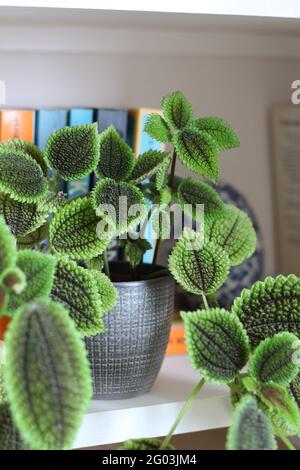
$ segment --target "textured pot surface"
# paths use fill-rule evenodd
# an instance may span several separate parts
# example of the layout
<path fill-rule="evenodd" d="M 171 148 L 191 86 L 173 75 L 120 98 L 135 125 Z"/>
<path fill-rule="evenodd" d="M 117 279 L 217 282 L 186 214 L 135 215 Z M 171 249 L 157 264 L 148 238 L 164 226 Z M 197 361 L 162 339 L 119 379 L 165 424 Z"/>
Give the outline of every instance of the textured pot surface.
<path fill-rule="evenodd" d="M 92 371 L 94 397 L 100 399 L 113 399 L 128 398 L 148 392 L 152 386 L 160 369 L 165 353 L 168 341 L 174 305 L 175 284 L 173 278 L 169 275 L 153 279 L 130 282 L 114 282 L 118 292 L 118 301 L 116 307 L 104 316 L 105 332 L 86 339 L 86 344 Z"/>

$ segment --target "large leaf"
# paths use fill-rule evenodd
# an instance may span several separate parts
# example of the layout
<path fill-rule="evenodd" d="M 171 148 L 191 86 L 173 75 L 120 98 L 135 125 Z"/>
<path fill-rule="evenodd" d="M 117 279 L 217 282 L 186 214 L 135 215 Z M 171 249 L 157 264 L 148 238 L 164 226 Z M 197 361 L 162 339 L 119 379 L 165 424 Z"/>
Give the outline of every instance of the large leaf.
<path fill-rule="evenodd" d="M 150 136 L 158 141 L 163 143 L 170 142 L 172 137 L 169 127 L 167 123 L 163 118 L 163 117 L 158 114 L 150 114 L 147 119 L 144 128 L 145 132 L 147 132 Z"/>
<path fill-rule="evenodd" d="M 190 128 L 175 132 L 172 141 L 178 156 L 181 161 L 188 169 L 212 181 L 217 182 L 219 177 L 218 156 L 218 148 L 216 143 L 208 133 L 204 131 L 200 131 L 195 128 Z"/>
<path fill-rule="evenodd" d="M 26 153 L 12 149 L 10 147 L 3 149 L 0 153 L 0 191 L 7 193 L 14 199 L 18 201 L 32 203 L 40 201 L 45 195 L 48 187 L 47 180 L 44 176 L 41 168 L 35 160 Z"/>
<path fill-rule="evenodd" d="M 247 394 L 236 407 L 232 419 L 232 423 L 228 432 L 226 446 L 228 450 L 276 450 L 277 446 L 275 438 L 269 418 L 258 407 L 255 398 Z"/>
<path fill-rule="evenodd" d="M 169 257 L 169 269 L 178 283 L 189 292 L 196 294 L 209 294 L 215 292 L 223 283 L 227 277 L 228 273 L 228 258 L 226 254 L 223 250 L 211 243 L 207 243 L 201 247 L 201 238 L 191 231 L 185 230 L 181 239 L 176 244 Z"/>
<path fill-rule="evenodd" d="M 105 131 L 100 134 L 100 157 L 96 171 L 97 176 L 110 178 L 118 181 L 126 179 L 130 174 L 134 166 L 135 161 L 135 157 L 133 152 L 129 145 L 121 138 L 119 134 L 113 126 L 109 126 Z"/>
<path fill-rule="evenodd" d="M 246 364 L 249 353 L 249 344 L 246 332 L 238 319 L 233 315 L 223 309 L 216 309 L 206 310 L 198 310 L 194 312 L 182 312 L 181 315 L 184 321 L 186 340 L 189 358 L 193 367 L 197 370 L 208 380 L 218 383 L 229 383 L 233 381 L 236 375 L 242 367 Z"/>
<path fill-rule="evenodd" d="M 56 261 L 55 257 L 30 250 L 23 250 L 18 252 L 17 261 L 17 265 L 21 271 L 26 275 L 26 288 L 19 294 L 13 293 L 10 295 L 9 306 L 9 311 L 12 312 L 25 303 L 34 301 L 38 298 L 49 296 L 52 287 Z"/>
<path fill-rule="evenodd" d="M 51 295 L 52 299 L 58 301 L 67 308 L 71 317 L 75 323 L 78 330 L 81 336 L 93 335 L 102 332 L 104 329 L 102 318 L 102 303 L 97 284 L 97 278 L 93 272 L 78 266 L 74 261 L 70 261 L 64 257 L 58 257 L 57 262 Z"/>
<path fill-rule="evenodd" d="M 255 250 L 256 244 L 256 234 L 251 221 L 247 214 L 239 209 L 232 205 L 226 205 L 223 214 L 215 214 L 211 213 L 205 214 L 205 235 L 207 240 L 215 243 L 227 252 L 231 267 L 239 264 L 252 255 Z"/>
<path fill-rule="evenodd" d="M 0 403 L 0 450 L 25 450 L 25 445 L 12 419 L 11 413 L 9 408 L 9 404 L 6 402 L 2 402 L 4 403 Z"/>
<path fill-rule="evenodd" d="M 111 179 L 106 179 L 100 181 L 94 189 L 92 195 L 92 200 L 94 208 L 97 214 L 107 220 L 114 228 L 117 235 L 121 234 L 135 228 L 139 222 L 143 219 L 147 211 L 145 200 L 143 194 L 140 189 L 130 183 L 124 182 L 116 182 Z"/>
<path fill-rule="evenodd" d="M 39 301 L 20 308 L 12 320 L 5 338 L 6 344 L 7 360 L 5 368 L 5 382 L 13 418 L 25 441 L 34 449 L 67 449 L 71 447 L 92 395 L 90 372 L 85 349 L 73 322 L 64 307 L 58 303 L 49 301 Z"/>
<path fill-rule="evenodd" d="M 178 201 L 182 209 L 188 214 L 196 221 L 197 215 L 196 205 L 203 205 L 205 214 L 213 212 L 219 215 L 225 209 L 225 205 L 216 191 L 207 184 L 201 181 L 190 178 L 187 178 L 180 183 L 177 194 Z"/>
<path fill-rule="evenodd" d="M 232 309 L 233 312 L 237 314 L 246 329 L 253 347 L 257 345 L 261 341 L 268 337 L 273 336 L 277 333 L 287 331 L 295 334 L 300 338 L 300 278 L 294 275 L 284 276 L 280 275 L 275 278 L 267 277 L 264 282 L 259 281 L 253 284 L 252 288 L 243 290 L 240 297 L 235 299 Z"/>
<path fill-rule="evenodd" d="M 65 127 L 57 131 L 48 138 L 45 149 L 45 157 L 49 166 L 55 169 L 64 180 L 80 179 L 95 170 L 99 157 L 99 143 L 97 123 L 69 127 Z"/>
<path fill-rule="evenodd" d="M 15 239 L 12 235 L 9 227 L 5 223 L 2 217 L 0 217 L 0 273 L 6 269 L 15 266 L 17 254 L 16 249 L 16 243 Z"/>
<path fill-rule="evenodd" d="M 190 104 L 187 98 L 179 91 L 176 91 L 165 96 L 162 101 L 162 106 L 164 117 L 169 126 L 175 128 L 180 129 L 186 127 L 192 119 L 192 109 Z"/>
<path fill-rule="evenodd" d="M 80 198 L 72 201 L 64 206 L 56 213 L 51 221 L 50 228 L 50 241 L 51 245 L 56 252 L 67 255 L 74 259 L 85 259 L 94 257 L 102 253 L 108 245 L 112 235 L 110 226 L 102 221 L 97 217 L 90 198 Z M 103 222 L 103 229 L 99 230 L 99 224 Z"/>
<path fill-rule="evenodd" d="M 169 158 L 169 154 L 166 152 L 162 152 L 154 150 L 150 150 L 140 155 L 137 160 L 134 167 L 129 179 L 133 183 L 138 183 L 150 177 L 166 166 L 166 162 Z"/>
<path fill-rule="evenodd" d="M 267 338 L 258 345 L 254 352 L 249 366 L 250 374 L 259 382 L 274 382 L 280 385 L 286 386 L 298 375 L 300 363 L 297 364 L 296 358 L 297 350 L 299 354 L 300 343 L 299 339 L 294 335 L 287 332 L 283 332 L 269 338 Z"/>
<path fill-rule="evenodd" d="M 43 153 L 37 146 L 30 142 L 18 138 L 14 138 L 0 143 L 0 152 L 2 148 L 8 147 L 11 149 L 21 151 L 29 155 L 39 164 L 42 169 L 45 176 L 47 176 L 47 165 L 45 161 Z"/>
<path fill-rule="evenodd" d="M 199 130 L 207 132 L 216 142 L 218 146 L 219 150 L 223 150 L 238 147 L 240 144 L 239 140 L 235 133 L 232 129 L 230 125 L 224 120 L 220 118 L 216 117 L 203 117 L 193 121 L 194 126 Z"/>
<path fill-rule="evenodd" d="M 163 442 L 158 439 L 154 438 L 145 438 L 141 439 L 131 439 L 124 442 L 120 450 L 130 450 L 134 451 L 153 450 L 159 450 L 161 447 L 162 443 Z M 169 444 L 168 446 L 164 447 L 164 450 L 174 450 L 175 448 L 171 445 Z"/>

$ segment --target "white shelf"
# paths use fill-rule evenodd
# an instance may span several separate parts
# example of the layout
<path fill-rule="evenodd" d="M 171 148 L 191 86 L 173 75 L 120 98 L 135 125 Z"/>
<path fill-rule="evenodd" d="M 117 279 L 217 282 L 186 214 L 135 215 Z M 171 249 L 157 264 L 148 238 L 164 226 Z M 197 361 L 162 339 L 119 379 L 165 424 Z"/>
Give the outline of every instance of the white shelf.
<path fill-rule="evenodd" d="M 156 383 L 150 393 L 133 399 L 104 401 L 92 401 L 89 410 L 84 419 L 73 448 L 88 447 L 122 442 L 130 438 L 155 437 L 166 435 L 184 403 L 200 379 L 199 374 L 190 367 L 187 357 L 179 356 L 165 359 Z M 225 427 L 230 424 L 231 407 L 228 387 L 206 383 L 175 433 L 177 434 L 200 431 Z"/>

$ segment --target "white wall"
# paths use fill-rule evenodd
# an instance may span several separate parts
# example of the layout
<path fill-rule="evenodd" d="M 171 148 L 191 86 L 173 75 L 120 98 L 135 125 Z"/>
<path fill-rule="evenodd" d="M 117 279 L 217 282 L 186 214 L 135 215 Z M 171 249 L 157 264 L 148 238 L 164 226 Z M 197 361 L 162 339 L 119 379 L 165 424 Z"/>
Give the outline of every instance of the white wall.
<path fill-rule="evenodd" d="M 221 155 L 221 176 L 223 180 L 233 184 L 244 193 L 255 210 L 262 228 L 266 249 L 266 274 L 274 274 L 275 266 L 274 227 L 273 223 L 271 187 L 269 126 L 268 117 L 272 104 L 280 102 L 290 103 L 290 87 L 293 80 L 300 78 L 300 60 L 200 57 L 146 55 L 60 54 L 7 53 L 3 52 L 0 55 L 0 79 L 6 81 L 8 106 L 30 107 L 67 106 L 136 107 L 140 106 L 159 107 L 161 97 L 172 90 L 179 89 L 186 93 L 194 105 L 195 114 L 204 115 L 218 115 L 228 120 L 236 130 L 241 140 L 240 148 Z"/>

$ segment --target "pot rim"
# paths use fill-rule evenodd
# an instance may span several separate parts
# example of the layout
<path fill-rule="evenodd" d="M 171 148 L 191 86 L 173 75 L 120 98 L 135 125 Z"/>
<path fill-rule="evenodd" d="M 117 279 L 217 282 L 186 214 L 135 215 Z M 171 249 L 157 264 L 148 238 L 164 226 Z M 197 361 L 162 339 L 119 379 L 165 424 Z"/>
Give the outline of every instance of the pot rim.
<path fill-rule="evenodd" d="M 162 275 L 154 278 L 131 281 L 112 281 L 113 285 L 116 287 L 136 287 L 144 285 L 149 285 L 157 283 L 163 281 L 168 281 L 166 280 L 172 281 L 175 285 L 175 281 L 173 277 L 170 272 L 167 273 Z M 165 267 L 158 265 L 154 266 L 158 269 L 157 273 L 160 270 L 166 269 Z M 124 265 L 128 263 L 117 262 L 113 262 L 109 264 L 112 265 L 114 264 L 117 265 L 119 264 Z"/>

